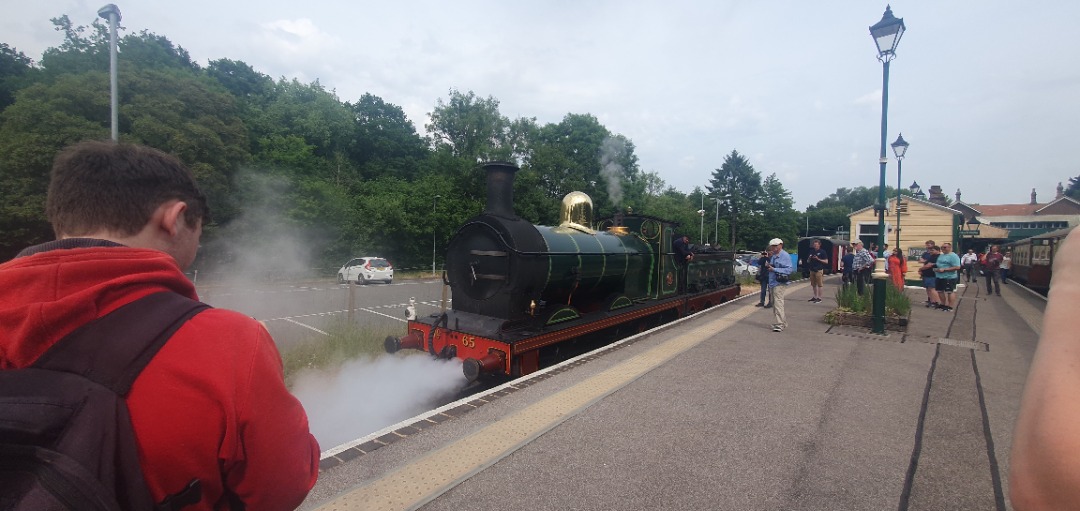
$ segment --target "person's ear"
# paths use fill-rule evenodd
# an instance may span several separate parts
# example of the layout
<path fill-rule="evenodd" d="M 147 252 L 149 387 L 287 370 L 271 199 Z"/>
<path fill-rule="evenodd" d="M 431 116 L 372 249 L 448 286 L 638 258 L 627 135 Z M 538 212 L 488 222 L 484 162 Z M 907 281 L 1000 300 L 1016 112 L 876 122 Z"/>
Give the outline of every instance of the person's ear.
<path fill-rule="evenodd" d="M 187 222 L 184 218 L 184 213 L 187 209 L 187 205 L 184 201 L 175 200 L 163 204 L 160 208 L 162 213 L 161 222 L 161 227 L 171 236 L 176 236 L 181 228 L 180 222 Z"/>

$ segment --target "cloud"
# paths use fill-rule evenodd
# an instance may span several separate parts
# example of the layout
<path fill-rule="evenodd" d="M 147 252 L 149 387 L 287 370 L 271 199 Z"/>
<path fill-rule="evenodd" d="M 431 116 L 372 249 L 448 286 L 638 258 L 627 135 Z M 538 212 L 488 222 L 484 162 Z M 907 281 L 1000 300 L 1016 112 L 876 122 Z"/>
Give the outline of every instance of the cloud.
<path fill-rule="evenodd" d="M 266 45 L 270 53 L 284 58 L 301 57 L 323 57 L 341 45 L 340 39 L 319 29 L 312 20 L 305 18 L 291 20 L 278 20 L 261 24 L 262 31 L 255 36 L 259 43 Z"/>
<path fill-rule="evenodd" d="M 866 94 L 855 99 L 853 103 L 861 106 L 870 105 L 872 106 L 881 104 L 882 96 L 882 89 L 878 89 L 874 91 Z"/>

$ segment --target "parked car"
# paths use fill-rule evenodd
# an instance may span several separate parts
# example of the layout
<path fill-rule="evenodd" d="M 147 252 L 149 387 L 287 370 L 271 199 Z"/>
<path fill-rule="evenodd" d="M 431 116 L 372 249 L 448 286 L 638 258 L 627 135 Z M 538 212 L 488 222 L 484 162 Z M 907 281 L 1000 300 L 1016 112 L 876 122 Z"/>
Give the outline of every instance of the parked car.
<path fill-rule="evenodd" d="M 748 264 L 747 262 L 741 259 L 735 259 L 735 273 L 738 275 L 747 275 L 756 276 L 760 269 L 756 266 Z"/>
<path fill-rule="evenodd" d="M 392 265 L 385 259 L 378 257 L 359 257 L 350 260 L 340 268 L 337 275 L 339 283 L 344 283 L 352 280 L 358 284 L 364 284 L 371 281 L 383 281 L 388 284 L 393 282 L 394 273 Z"/>

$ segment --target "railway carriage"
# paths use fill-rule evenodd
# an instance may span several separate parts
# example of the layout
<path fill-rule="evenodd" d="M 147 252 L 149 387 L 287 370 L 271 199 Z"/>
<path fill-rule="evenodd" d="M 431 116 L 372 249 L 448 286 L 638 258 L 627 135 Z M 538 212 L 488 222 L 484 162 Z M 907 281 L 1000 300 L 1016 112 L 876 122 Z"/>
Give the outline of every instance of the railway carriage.
<path fill-rule="evenodd" d="M 1011 252 L 1011 267 L 1009 273 L 1009 279 L 1014 280 L 1044 295 L 1048 292 L 1052 275 L 1052 266 L 1055 253 L 1062 240 L 1071 232 L 1072 228 L 1067 228 L 1050 232 L 1009 243 L 1003 247 L 1003 251 Z"/>

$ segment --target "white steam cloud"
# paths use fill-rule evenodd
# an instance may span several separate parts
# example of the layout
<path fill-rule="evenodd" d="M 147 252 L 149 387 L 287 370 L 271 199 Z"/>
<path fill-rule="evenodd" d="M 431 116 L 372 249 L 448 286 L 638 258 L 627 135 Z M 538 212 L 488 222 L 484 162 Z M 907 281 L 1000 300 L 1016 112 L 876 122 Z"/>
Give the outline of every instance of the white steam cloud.
<path fill-rule="evenodd" d="M 324 450 L 361 437 L 443 404 L 442 401 L 465 385 L 460 360 L 438 360 L 425 355 L 398 355 L 382 355 L 375 359 L 358 359 L 346 363 L 335 373 L 312 371 L 298 375 L 292 389 L 293 394 L 302 402 L 308 414 L 311 431 Z"/>
<path fill-rule="evenodd" d="M 600 159 L 601 167 L 600 171 L 601 177 L 605 180 L 609 197 L 613 205 L 620 206 L 623 197 L 622 180 L 624 170 L 621 164 L 618 163 L 625 149 L 625 144 L 617 138 L 610 137 L 605 139 L 601 147 L 601 155 Z"/>

